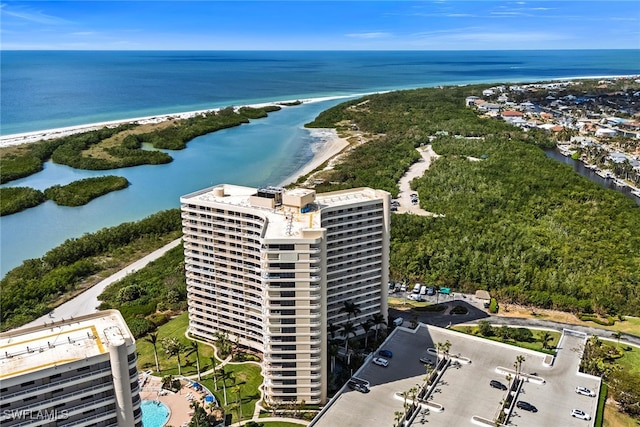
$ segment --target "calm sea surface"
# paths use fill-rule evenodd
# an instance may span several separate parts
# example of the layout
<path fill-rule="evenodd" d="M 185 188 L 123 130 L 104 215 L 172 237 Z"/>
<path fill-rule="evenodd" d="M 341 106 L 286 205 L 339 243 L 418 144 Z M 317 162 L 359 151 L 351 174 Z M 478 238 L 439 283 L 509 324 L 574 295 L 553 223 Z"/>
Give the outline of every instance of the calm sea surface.
<path fill-rule="evenodd" d="M 488 82 L 526 82 L 561 78 L 640 74 L 640 50 L 589 51 L 377 52 L 247 52 L 172 52 L 0 51 L 0 134 L 4 135 L 99 122 L 221 107 L 285 100 L 345 96 L 388 90 L 443 85 Z M 319 113 L 344 99 L 333 99 L 284 109 L 249 124 L 197 138 L 189 143 L 186 150 L 171 153 L 174 161 L 168 165 L 139 167 L 108 171 L 82 171 L 47 162 L 44 171 L 5 186 L 28 186 L 41 189 L 87 177 L 113 174 L 126 177 L 132 184 L 128 189 L 109 194 L 79 208 L 58 207 L 52 202 L 0 219 L 0 276 L 29 258 L 38 257 L 68 238 L 127 221 L 137 220 L 163 209 L 178 207 L 180 195 L 221 182 L 258 186 L 278 184 L 310 160 L 315 146 L 322 143 L 302 127 Z"/>

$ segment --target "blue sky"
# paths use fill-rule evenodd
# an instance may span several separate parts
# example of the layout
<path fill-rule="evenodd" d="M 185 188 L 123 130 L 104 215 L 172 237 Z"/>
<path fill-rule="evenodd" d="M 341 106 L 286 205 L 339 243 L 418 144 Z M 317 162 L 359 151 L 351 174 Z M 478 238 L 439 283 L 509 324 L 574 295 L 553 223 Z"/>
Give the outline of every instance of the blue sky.
<path fill-rule="evenodd" d="M 482 50 L 509 49 L 595 49 L 640 48 L 640 1 L 570 1 L 492 1 L 486 0 L 464 1 L 451 0 L 433 1 L 187 1 L 10 1 L 2 2 L 0 9 L 0 47 L 4 49 L 157 50 Z"/>

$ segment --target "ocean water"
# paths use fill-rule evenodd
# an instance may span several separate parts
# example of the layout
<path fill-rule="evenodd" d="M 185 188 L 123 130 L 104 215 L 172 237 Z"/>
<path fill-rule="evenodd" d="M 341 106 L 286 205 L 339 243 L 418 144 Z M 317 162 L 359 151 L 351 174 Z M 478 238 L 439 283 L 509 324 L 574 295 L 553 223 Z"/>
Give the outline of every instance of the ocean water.
<path fill-rule="evenodd" d="M 578 50 L 570 51 L 314 51 L 85 51 L 0 51 L 2 113 L 0 117 L 0 131 L 2 135 L 128 118 L 279 100 L 332 96 L 426 86 L 505 81 L 526 81 L 583 76 L 602 76 L 640 74 L 640 50 Z"/>
<path fill-rule="evenodd" d="M 138 220 L 160 210 L 177 207 L 181 195 L 222 182 L 253 186 L 276 185 L 298 170 L 312 158 L 314 147 L 322 142 L 302 127 L 322 111 L 344 100 L 335 98 L 388 90 L 443 85 L 489 82 L 523 82 L 589 76 L 640 75 L 640 50 L 596 50 L 592 51 L 372 52 L 247 52 L 170 52 L 0 51 L 0 134 L 5 135 L 84 124 L 222 107 L 293 99 L 332 98 L 288 108 L 242 126 L 199 137 L 189 143 L 187 149 L 170 153 L 174 161 L 166 165 L 138 167 L 107 171 L 82 171 L 48 162 L 42 172 L 3 186 L 28 186 L 40 189 L 92 176 L 117 175 L 126 177 L 131 182 L 130 188 L 103 196 L 82 207 L 75 208 L 59 207 L 52 202 L 0 219 L 0 275 L 4 274 L 26 259 L 38 257 L 67 239 L 126 221 Z"/>

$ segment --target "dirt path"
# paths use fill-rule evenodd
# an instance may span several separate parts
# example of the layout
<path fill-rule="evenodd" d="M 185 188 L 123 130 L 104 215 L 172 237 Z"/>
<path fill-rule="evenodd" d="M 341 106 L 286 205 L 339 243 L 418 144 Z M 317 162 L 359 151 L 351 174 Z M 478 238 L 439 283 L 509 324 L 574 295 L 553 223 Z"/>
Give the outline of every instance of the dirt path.
<path fill-rule="evenodd" d="M 418 162 L 414 163 L 401 179 L 398 184 L 399 190 L 398 200 L 400 204 L 397 211 L 399 213 L 408 213 L 425 216 L 442 216 L 428 211 L 421 208 L 419 202 L 415 205 L 412 203 L 411 196 L 415 192 L 411 190 L 410 184 L 413 179 L 423 176 L 426 170 L 428 170 L 433 159 L 440 157 L 433 150 L 431 144 L 417 148 L 422 157 Z"/>

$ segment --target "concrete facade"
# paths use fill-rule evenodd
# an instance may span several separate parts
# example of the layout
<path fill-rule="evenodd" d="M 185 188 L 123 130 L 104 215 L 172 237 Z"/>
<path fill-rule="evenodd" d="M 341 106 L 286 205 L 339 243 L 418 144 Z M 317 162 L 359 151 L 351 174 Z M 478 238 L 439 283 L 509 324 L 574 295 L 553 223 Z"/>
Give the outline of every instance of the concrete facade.
<path fill-rule="evenodd" d="M 226 334 L 233 341 L 263 354 L 264 395 L 269 402 L 302 401 L 318 405 L 327 401 L 328 363 L 327 328 L 328 324 L 341 325 L 351 321 L 355 326 L 378 313 L 387 318 L 387 289 L 389 260 L 390 194 L 384 191 L 362 188 L 319 194 L 307 189 L 253 188 L 222 184 L 181 197 L 189 311 L 189 333 L 214 342 L 220 334 Z M 344 312 L 345 303 L 355 304 L 360 311 L 354 314 Z"/>
<path fill-rule="evenodd" d="M 120 313 L 116 310 L 109 310 L 72 319 L 53 322 L 44 325 L 16 330 L 0 334 L 0 424 L 8 426 L 142 426 L 135 341 Z"/>

